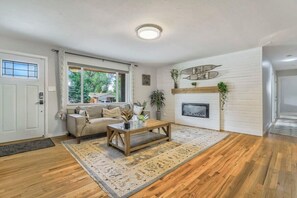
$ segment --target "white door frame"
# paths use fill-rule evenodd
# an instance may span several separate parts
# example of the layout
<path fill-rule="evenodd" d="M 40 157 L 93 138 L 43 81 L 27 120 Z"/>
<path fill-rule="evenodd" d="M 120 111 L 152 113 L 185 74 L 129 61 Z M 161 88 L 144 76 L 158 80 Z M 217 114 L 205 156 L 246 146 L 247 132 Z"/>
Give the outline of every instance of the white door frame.
<path fill-rule="evenodd" d="M 275 123 L 278 117 L 278 103 L 277 105 L 278 101 L 278 77 L 275 72 L 275 70 L 272 74 L 272 81 L 271 86 L 272 84 L 271 91 L 272 95 L 271 108 L 272 112 L 271 110 L 272 116 L 272 123 Z"/>
<path fill-rule="evenodd" d="M 48 57 L 44 56 L 37 55 L 33 54 L 26 53 L 15 51 L 0 49 L 0 53 L 5 53 L 9 54 L 16 55 L 24 56 L 32 58 L 39 58 L 44 60 L 44 90 L 45 100 L 44 105 L 45 103 L 45 107 L 44 112 L 45 110 L 44 119 L 44 137 L 47 137 L 48 135 Z"/>

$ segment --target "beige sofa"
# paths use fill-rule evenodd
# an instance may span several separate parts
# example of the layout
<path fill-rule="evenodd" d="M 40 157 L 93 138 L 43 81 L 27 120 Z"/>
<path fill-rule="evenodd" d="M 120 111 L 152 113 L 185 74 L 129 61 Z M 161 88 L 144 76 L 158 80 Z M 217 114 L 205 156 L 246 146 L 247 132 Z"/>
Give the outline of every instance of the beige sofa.
<path fill-rule="evenodd" d="M 74 109 L 68 109 L 67 112 L 67 128 L 68 132 L 77 138 L 77 142 L 80 143 L 81 137 L 100 133 L 105 133 L 107 129 L 107 125 L 116 123 L 120 123 L 124 121 L 119 117 L 115 118 L 103 117 L 102 110 L 103 112 L 103 108 L 110 109 L 112 109 L 116 107 L 120 107 L 121 111 L 125 109 L 130 109 L 131 107 L 129 104 L 125 103 L 111 103 L 109 104 L 96 104 L 85 106 L 78 106 Z M 89 118 L 85 115 L 84 111 L 87 111 Z"/>

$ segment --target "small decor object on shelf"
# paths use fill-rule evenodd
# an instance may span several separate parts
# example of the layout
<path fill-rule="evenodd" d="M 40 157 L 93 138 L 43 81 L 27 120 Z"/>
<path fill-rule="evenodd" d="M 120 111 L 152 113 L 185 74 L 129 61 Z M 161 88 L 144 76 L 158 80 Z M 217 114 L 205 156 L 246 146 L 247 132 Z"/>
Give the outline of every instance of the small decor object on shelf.
<path fill-rule="evenodd" d="M 171 75 L 172 80 L 173 78 L 174 83 L 174 87 L 175 89 L 178 88 L 178 83 L 177 83 L 179 75 L 179 71 L 177 69 L 173 69 L 170 71 Z"/>
<path fill-rule="evenodd" d="M 152 92 L 150 96 L 150 100 L 151 100 L 150 102 L 151 106 L 156 106 L 157 108 L 156 114 L 156 118 L 157 120 L 161 120 L 161 110 L 165 105 L 164 100 L 165 102 L 165 98 L 164 93 L 162 90 L 156 90 Z"/>
<path fill-rule="evenodd" d="M 220 93 L 221 107 L 222 112 L 224 110 L 224 106 L 227 100 L 227 96 L 228 92 L 229 92 L 228 87 L 224 82 L 221 82 L 217 84 L 218 88 L 218 89 Z"/>
<path fill-rule="evenodd" d="M 145 86 L 150 86 L 151 82 L 151 80 L 150 75 L 143 74 L 142 77 L 142 85 Z"/>
<path fill-rule="evenodd" d="M 195 87 L 197 86 L 197 82 L 192 82 L 191 85 Z"/>
<path fill-rule="evenodd" d="M 125 129 L 129 129 L 130 127 L 130 122 L 128 122 L 132 119 L 133 115 L 133 111 L 131 110 L 123 110 L 122 112 L 122 116 L 121 116 L 124 121 L 124 127 Z"/>

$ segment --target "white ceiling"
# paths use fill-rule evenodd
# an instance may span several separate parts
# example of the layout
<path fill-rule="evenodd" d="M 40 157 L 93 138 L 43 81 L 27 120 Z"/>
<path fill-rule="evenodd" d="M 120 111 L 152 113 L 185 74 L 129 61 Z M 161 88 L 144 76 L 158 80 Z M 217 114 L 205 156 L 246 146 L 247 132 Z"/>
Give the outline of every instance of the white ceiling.
<path fill-rule="evenodd" d="M 275 70 L 282 70 L 297 69 L 297 60 L 291 61 L 289 62 L 283 61 L 286 60 L 289 58 L 297 58 L 297 45 L 278 45 L 276 46 L 267 46 L 263 48 L 264 61 L 270 61 Z M 288 57 L 286 56 L 291 55 L 291 57 Z"/>
<path fill-rule="evenodd" d="M 271 40 L 273 45 L 290 40 L 289 44 L 297 43 L 296 35 L 297 7 L 297 0 L 0 0 L 0 35 L 14 37 L 31 40 L 32 39 L 71 49 L 117 59 L 134 62 L 139 64 L 156 65 L 163 65 L 176 63 L 191 59 L 217 55 L 268 44 Z M 145 23 L 154 23 L 160 25 L 163 29 L 163 34 L 158 40 L 150 41 L 140 40 L 135 33 L 135 27 Z"/>

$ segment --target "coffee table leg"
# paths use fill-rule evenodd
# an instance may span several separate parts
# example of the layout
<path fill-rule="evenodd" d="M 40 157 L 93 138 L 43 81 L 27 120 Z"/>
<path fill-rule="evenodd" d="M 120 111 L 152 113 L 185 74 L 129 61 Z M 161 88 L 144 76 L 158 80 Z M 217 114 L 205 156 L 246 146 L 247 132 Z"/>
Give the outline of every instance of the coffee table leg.
<path fill-rule="evenodd" d="M 170 123 L 167 127 L 167 136 L 169 137 L 168 141 L 171 141 L 171 125 Z"/>
<path fill-rule="evenodd" d="M 128 132 L 126 133 L 125 133 L 124 137 L 125 135 L 125 155 L 128 156 L 130 155 L 130 133 Z"/>

